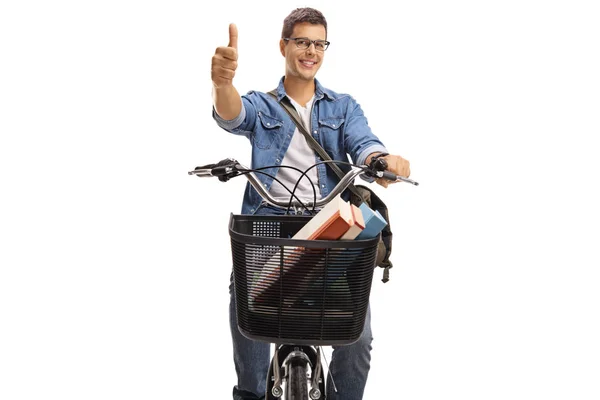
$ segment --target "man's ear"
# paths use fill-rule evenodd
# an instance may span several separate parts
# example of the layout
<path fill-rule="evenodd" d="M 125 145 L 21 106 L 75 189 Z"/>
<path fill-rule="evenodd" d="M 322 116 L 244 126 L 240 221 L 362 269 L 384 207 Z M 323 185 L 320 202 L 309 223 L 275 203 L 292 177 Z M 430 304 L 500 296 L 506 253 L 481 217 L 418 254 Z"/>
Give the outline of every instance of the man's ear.
<path fill-rule="evenodd" d="M 284 56 L 285 58 L 285 53 L 284 48 L 285 50 L 286 42 L 282 39 L 280 39 L 280 44 L 279 42 L 280 47 L 280 51 L 283 57 Z"/>

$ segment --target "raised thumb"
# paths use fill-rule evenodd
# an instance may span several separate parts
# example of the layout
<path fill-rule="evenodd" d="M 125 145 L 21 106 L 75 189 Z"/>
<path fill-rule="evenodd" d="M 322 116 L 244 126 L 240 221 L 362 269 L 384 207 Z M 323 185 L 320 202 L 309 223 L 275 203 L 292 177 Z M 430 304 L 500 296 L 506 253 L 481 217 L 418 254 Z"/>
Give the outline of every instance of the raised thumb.
<path fill-rule="evenodd" d="M 236 49 L 237 51 L 238 45 L 238 33 L 237 26 L 233 23 L 229 25 L 229 42 L 228 47 L 232 47 Z"/>

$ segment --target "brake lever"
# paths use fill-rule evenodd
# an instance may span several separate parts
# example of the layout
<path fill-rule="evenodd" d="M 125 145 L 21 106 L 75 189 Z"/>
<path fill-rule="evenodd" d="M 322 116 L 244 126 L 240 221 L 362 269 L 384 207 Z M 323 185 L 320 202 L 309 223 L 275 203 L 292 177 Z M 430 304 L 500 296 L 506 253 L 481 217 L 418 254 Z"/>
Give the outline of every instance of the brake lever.
<path fill-rule="evenodd" d="M 219 163 L 214 163 L 196 167 L 193 171 L 188 172 L 189 175 L 196 175 L 200 177 L 211 176 L 216 176 L 221 182 L 225 182 L 234 177 L 239 175 L 240 173 L 237 168 L 239 165 L 238 161 L 232 158 L 228 158 L 217 162 Z"/>
<path fill-rule="evenodd" d="M 230 165 L 228 166 L 234 165 L 238 163 L 235 159 L 231 158 L 227 158 L 227 159 L 222 160 L 217 163 L 208 164 L 203 166 L 198 166 L 194 169 L 196 170 L 205 169 L 212 169 L 216 167 L 220 167 Z"/>
<path fill-rule="evenodd" d="M 390 181 L 402 181 L 417 186 L 420 184 L 415 181 L 399 175 L 396 175 L 391 172 L 387 171 L 388 165 L 387 161 L 382 158 L 383 154 L 377 156 L 372 158 L 370 162 L 369 167 L 365 174 L 372 177 L 378 178 L 382 178 L 386 179 Z"/>

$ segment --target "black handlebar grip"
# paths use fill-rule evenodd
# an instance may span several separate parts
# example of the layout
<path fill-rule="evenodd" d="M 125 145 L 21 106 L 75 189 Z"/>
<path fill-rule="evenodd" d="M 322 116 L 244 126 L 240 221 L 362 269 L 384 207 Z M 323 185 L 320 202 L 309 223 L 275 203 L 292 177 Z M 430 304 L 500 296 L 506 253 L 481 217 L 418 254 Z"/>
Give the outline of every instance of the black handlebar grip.
<path fill-rule="evenodd" d="M 394 181 L 398 180 L 397 175 L 387 171 L 383 171 L 382 179 L 383 178 L 387 180 Z"/>
<path fill-rule="evenodd" d="M 220 176 L 225 175 L 231 172 L 231 167 L 227 166 L 218 166 L 216 167 L 211 169 L 211 172 L 212 176 Z"/>

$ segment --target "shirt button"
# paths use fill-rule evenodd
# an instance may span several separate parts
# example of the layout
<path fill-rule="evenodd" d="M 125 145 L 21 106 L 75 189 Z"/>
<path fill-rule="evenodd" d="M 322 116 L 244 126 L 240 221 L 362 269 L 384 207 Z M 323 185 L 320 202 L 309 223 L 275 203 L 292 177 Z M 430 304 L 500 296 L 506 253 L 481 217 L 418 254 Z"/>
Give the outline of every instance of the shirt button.
<path fill-rule="evenodd" d="M 325 188 L 325 186 L 326 185 L 322 184 L 322 188 Z"/>
<path fill-rule="evenodd" d="M 332 126 L 334 129 L 336 125 L 334 124 L 332 124 Z M 267 125 L 268 125 L 268 124 L 267 123 Z"/>
<path fill-rule="evenodd" d="M 312 133 L 317 134 L 317 130 L 313 130 L 315 131 Z"/>
<path fill-rule="evenodd" d="M 281 160 L 280 159 L 276 159 L 276 161 L 278 164 Z"/>
<path fill-rule="evenodd" d="M 270 126 L 270 123 L 267 122 L 266 125 L 269 126 Z"/>

